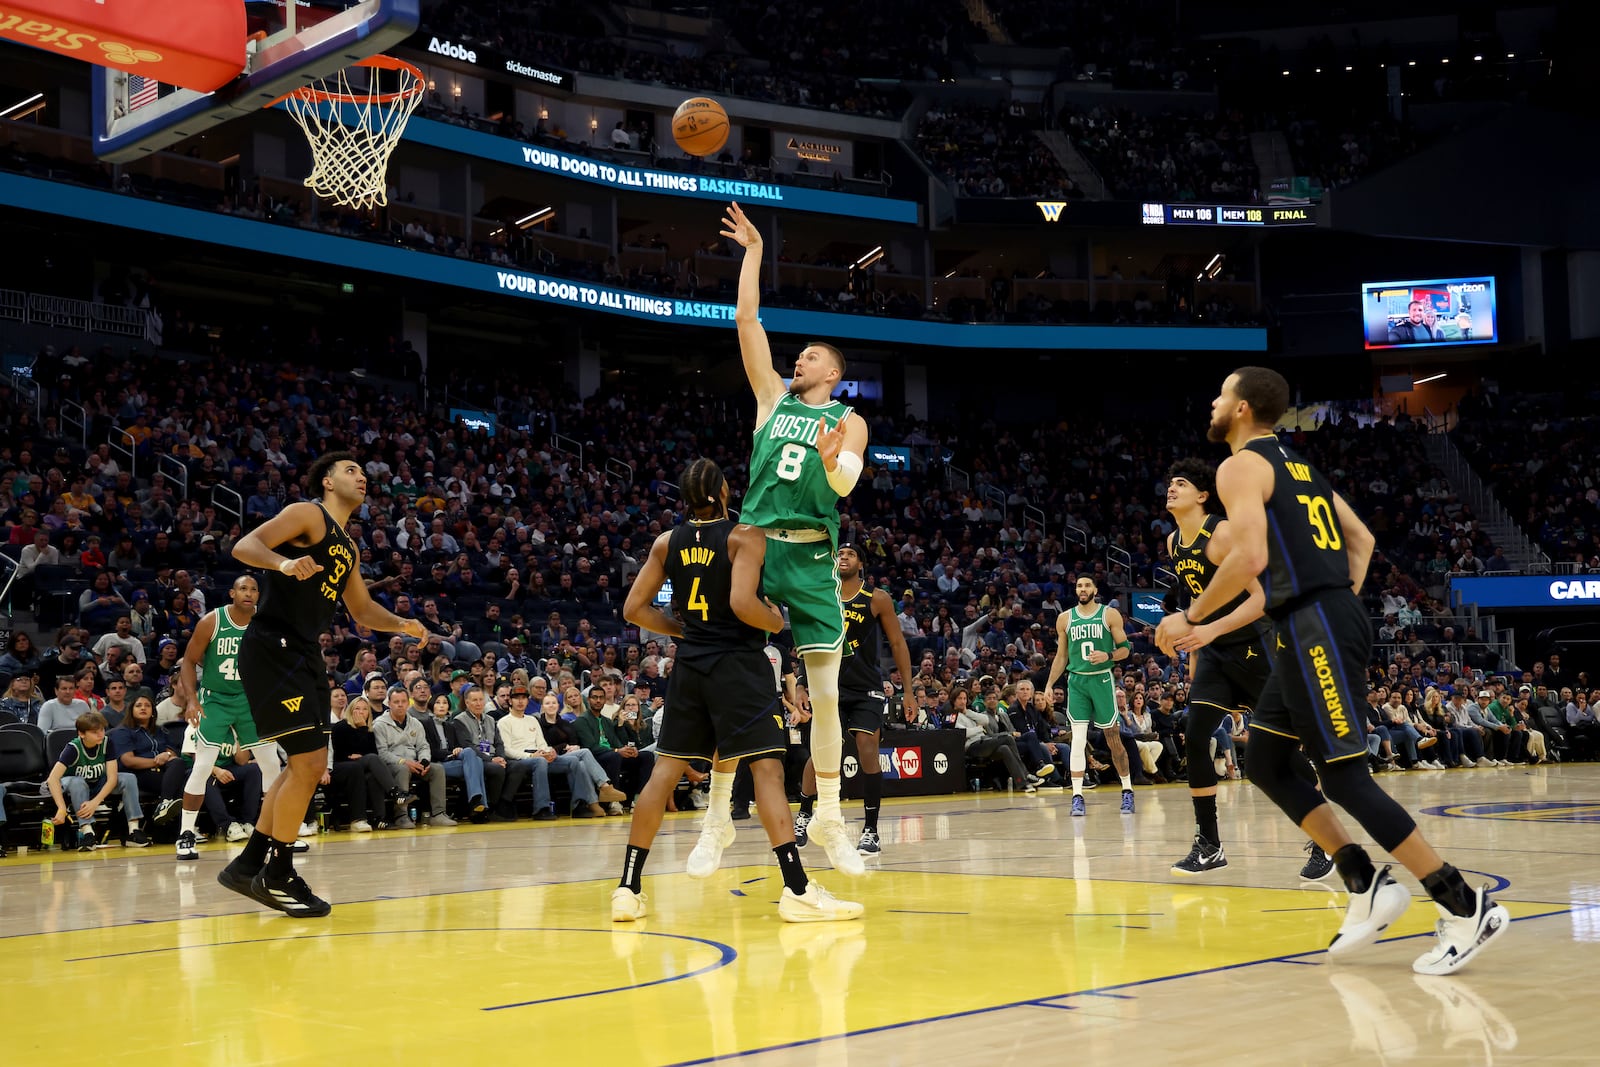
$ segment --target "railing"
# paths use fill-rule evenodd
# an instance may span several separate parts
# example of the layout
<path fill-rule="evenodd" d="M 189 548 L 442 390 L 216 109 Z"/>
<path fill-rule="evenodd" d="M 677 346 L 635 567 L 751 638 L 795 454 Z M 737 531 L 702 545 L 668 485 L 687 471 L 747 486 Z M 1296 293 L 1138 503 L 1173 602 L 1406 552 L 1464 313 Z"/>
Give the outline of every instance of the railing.
<path fill-rule="evenodd" d="M 25 322 L 27 311 L 27 294 L 21 291 L 5 289 L 0 291 L 0 320 Z"/>
<path fill-rule="evenodd" d="M 1064 524 L 1064 543 L 1069 544 L 1077 544 L 1082 546 L 1086 552 L 1090 545 L 1088 530 L 1069 521 Z"/>
<path fill-rule="evenodd" d="M 1171 569 L 1157 564 L 1153 572 L 1153 585 L 1160 588 L 1171 588 L 1176 586 L 1179 580 L 1177 574 Z"/>
<path fill-rule="evenodd" d="M 244 501 L 241 495 L 229 485 L 217 484 L 212 487 L 211 496 L 211 504 L 219 511 L 233 516 L 234 520 L 242 525 L 244 518 Z"/>
<path fill-rule="evenodd" d="M 997 505 L 1002 517 L 1002 522 L 1006 519 L 1008 511 L 1008 498 L 1006 493 L 992 484 L 986 483 L 980 487 L 980 499 L 996 501 Z"/>
<path fill-rule="evenodd" d="M 1131 578 L 1133 574 L 1132 557 L 1128 551 L 1116 545 L 1108 545 L 1106 549 L 1106 561 L 1108 570 L 1113 570 L 1116 566 L 1121 566 Z"/>
<path fill-rule="evenodd" d="M 1023 514 L 1024 531 L 1030 522 L 1036 523 L 1042 535 L 1047 532 L 1047 516 L 1043 509 L 1033 504 L 1024 502 L 1022 510 Z"/>
<path fill-rule="evenodd" d="M 71 298 L 32 293 L 23 294 L 8 290 L 3 300 L 4 316 L 25 323 L 152 340 L 159 344 L 160 327 L 152 322 L 152 312 L 148 309 L 105 304 Z M 17 299 L 19 295 L 23 297 L 20 308 Z"/>
<path fill-rule="evenodd" d="M 604 467 L 605 473 L 620 479 L 625 486 L 633 486 L 634 469 L 631 464 L 612 458 L 607 458 Z"/>
<path fill-rule="evenodd" d="M 1552 572 L 1552 563 L 1548 555 L 1543 552 L 1511 517 L 1468 462 L 1447 434 L 1430 434 L 1427 439 L 1434 461 L 1485 525 L 1499 528 L 1520 543 L 1499 545 L 1527 574 L 1547 574 Z"/>
<path fill-rule="evenodd" d="M 947 488 L 955 488 L 959 478 L 960 488 L 965 492 L 971 492 L 971 478 L 968 472 L 948 462 L 945 465 L 945 479 Z"/>
<path fill-rule="evenodd" d="M 175 488 L 179 500 L 187 500 L 189 473 L 187 466 L 174 456 L 166 454 L 158 455 L 156 477 L 160 479 L 164 478 Z"/>
<path fill-rule="evenodd" d="M 43 401 L 43 392 L 40 386 L 31 377 L 13 373 L 10 377 L 13 388 L 17 395 L 19 404 L 24 404 L 33 409 L 36 425 L 42 423 L 43 417 L 42 409 Z"/>
<path fill-rule="evenodd" d="M 59 414 L 62 430 L 75 429 L 80 444 L 87 448 L 87 441 L 89 425 L 89 420 L 86 409 L 75 401 L 63 400 Z"/>
<path fill-rule="evenodd" d="M 136 451 L 138 442 L 128 431 L 119 426 L 113 426 L 109 434 L 107 442 L 110 446 L 113 452 L 127 460 L 127 473 L 137 482 L 136 466 L 137 462 Z"/>
<path fill-rule="evenodd" d="M 584 448 L 582 442 L 562 434 L 553 432 L 551 436 L 551 445 L 553 449 L 577 457 L 579 470 L 584 467 Z"/>

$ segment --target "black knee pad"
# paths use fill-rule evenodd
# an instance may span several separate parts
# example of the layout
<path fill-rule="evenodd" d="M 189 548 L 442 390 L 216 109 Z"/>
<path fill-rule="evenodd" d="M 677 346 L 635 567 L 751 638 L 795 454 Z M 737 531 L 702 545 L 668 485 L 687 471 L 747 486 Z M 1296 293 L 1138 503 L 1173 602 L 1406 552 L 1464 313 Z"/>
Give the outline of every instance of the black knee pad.
<path fill-rule="evenodd" d="M 1411 815 L 1373 780 L 1364 758 L 1357 758 L 1317 764 L 1324 790 L 1328 799 L 1339 805 L 1386 851 L 1393 852 L 1417 827 Z"/>
<path fill-rule="evenodd" d="M 1247 773 L 1251 781 L 1298 826 L 1311 812 L 1325 802 L 1323 796 L 1312 786 L 1301 780 L 1293 768 L 1293 760 L 1298 751 L 1298 740 L 1260 729 L 1252 730 L 1245 757 Z"/>
<path fill-rule="evenodd" d="M 780 769 L 784 766 L 786 752 L 763 752 L 741 758 L 741 768 L 753 768 L 754 764 L 766 760 L 778 761 Z"/>

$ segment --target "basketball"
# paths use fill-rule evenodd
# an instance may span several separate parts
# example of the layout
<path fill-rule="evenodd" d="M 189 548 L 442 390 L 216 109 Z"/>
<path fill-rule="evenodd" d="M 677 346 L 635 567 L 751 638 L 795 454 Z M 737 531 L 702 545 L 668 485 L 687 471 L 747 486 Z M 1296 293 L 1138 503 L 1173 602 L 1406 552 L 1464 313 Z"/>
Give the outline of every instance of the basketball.
<path fill-rule="evenodd" d="M 704 96 L 685 100 L 675 111 L 672 122 L 673 140 L 689 155 L 704 157 L 719 151 L 726 144 L 730 128 L 727 113 L 720 103 Z"/>

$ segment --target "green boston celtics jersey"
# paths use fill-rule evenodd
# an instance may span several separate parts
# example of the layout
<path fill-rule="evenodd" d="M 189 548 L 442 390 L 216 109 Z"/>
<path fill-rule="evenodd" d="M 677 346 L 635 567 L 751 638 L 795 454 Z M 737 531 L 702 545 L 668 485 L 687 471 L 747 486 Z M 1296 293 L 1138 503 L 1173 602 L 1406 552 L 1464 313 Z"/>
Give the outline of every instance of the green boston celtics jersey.
<path fill-rule="evenodd" d="M 1109 654 L 1113 651 L 1113 640 L 1111 632 L 1105 621 L 1105 605 L 1097 605 L 1093 614 L 1086 617 L 1080 616 L 1078 606 L 1074 605 L 1069 611 L 1067 633 L 1069 646 L 1068 671 L 1073 674 L 1096 674 L 1111 671 L 1112 662 L 1091 663 L 1088 657 L 1093 650 Z"/>
<path fill-rule="evenodd" d="M 787 391 L 778 400 L 768 419 L 755 431 L 747 492 L 740 507 L 740 521 L 757 526 L 799 529 L 824 529 L 837 540 L 839 497 L 827 483 L 826 473 L 816 450 L 819 418 L 826 417 L 830 429 L 849 415 L 852 408 L 834 400 L 818 407 L 807 404 Z"/>
<path fill-rule="evenodd" d="M 238 664 L 239 646 L 246 627 L 234 625 L 227 606 L 215 609 L 216 626 L 213 638 L 207 647 L 202 662 L 199 684 L 204 692 L 210 695 L 245 698 Z"/>

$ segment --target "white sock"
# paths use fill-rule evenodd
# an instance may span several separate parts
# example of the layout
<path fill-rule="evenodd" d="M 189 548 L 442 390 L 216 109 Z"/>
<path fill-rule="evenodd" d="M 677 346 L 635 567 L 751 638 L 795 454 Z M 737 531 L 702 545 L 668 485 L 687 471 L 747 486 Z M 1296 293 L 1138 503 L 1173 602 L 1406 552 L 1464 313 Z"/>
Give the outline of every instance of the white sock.
<path fill-rule="evenodd" d="M 186 808 L 181 811 L 180 833 L 194 833 L 196 829 L 199 810 L 191 811 Z"/>
<path fill-rule="evenodd" d="M 827 778 L 819 774 L 816 778 L 817 790 L 817 802 L 815 808 L 815 818 L 825 820 L 842 820 L 840 805 L 841 778 L 837 777 Z"/>
<path fill-rule="evenodd" d="M 130 833 L 138 831 L 141 820 L 140 818 L 129 818 L 127 821 L 127 826 Z"/>
<path fill-rule="evenodd" d="M 1084 778 L 1080 775 L 1073 775 L 1071 779 L 1073 796 L 1082 796 L 1084 791 L 1083 786 Z"/>
<path fill-rule="evenodd" d="M 1132 780 L 1130 775 L 1125 774 L 1120 776 L 1122 790 L 1131 791 L 1133 787 Z"/>
<path fill-rule="evenodd" d="M 729 821 L 731 814 L 731 793 L 735 772 L 720 772 L 714 769 L 710 773 L 710 782 L 709 801 L 706 811 L 706 821 Z"/>

